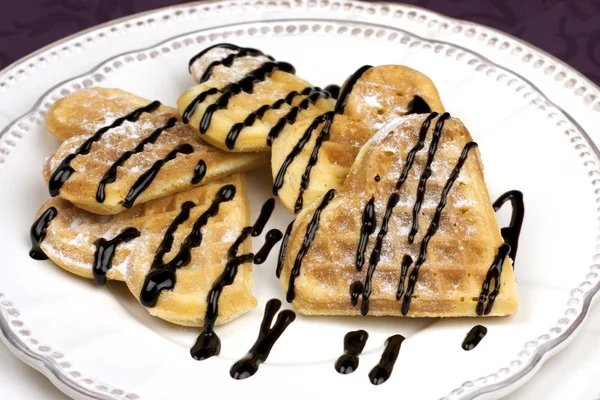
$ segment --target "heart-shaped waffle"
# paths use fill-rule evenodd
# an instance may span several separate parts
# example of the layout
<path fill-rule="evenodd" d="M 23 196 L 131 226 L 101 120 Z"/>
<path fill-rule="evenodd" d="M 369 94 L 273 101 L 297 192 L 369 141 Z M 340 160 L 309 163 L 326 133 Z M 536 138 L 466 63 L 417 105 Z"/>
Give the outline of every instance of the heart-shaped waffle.
<path fill-rule="evenodd" d="M 190 70 L 199 84 L 181 95 L 178 101 L 178 107 L 184 121 L 201 133 L 203 139 L 221 149 L 237 152 L 268 152 L 273 139 L 288 130 L 293 123 L 316 116 L 333 109 L 334 101 L 328 91 L 313 87 L 307 82 L 294 75 L 295 71 L 293 66 L 284 62 L 279 62 L 255 49 L 243 48 L 230 44 L 217 44 L 202 51 L 190 61 Z"/>
<path fill-rule="evenodd" d="M 38 211 L 38 219 L 32 227 L 33 257 L 40 259 L 47 257 L 67 271 L 86 278 L 94 278 L 98 285 L 103 285 L 107 279 L 124 281 L 132 292 L 147 308 L 150 314 L 180 325 L 203 326 L 207 307 L 207 298 L 213 284 L 223 272 L 231 256 L 230 250 L 243 229 L 249 225 L 250 216 L 246 178 L 238 174 L 175 194 L 138 205 L 117 215 L 105 216 L 87 212 L 60 198 L 52 198 Z M 225 286 L 218 302 L 218 324 L 225 323 L 248 311 L 258 303 L 251 292 L 253 279 L 251 262 L 238 266 L 237 274 L 230 286 Z M 253 249 L 248 238 L 236 247 L 240 255 L 249 253 Z"/>
<path fill-rule="evenodd" d="M 515 313 L 518 303 L 509 245 L 504 243 L 483 177 L 483 167 L 478 149 L 464 125 L 447 114 L 433 113 L 407 116 L 384 128 L 364 145 L 339 191 L 332 190 L 300 212 L 284 239 L 278 269 L 289 300 L 299 313 L 316 315 L 384 315 L 418 317 L 440 317 L 485 315 L 500 316 Z"/>
<path fill-rule="evenodd" d="M 387 121 L 400 116 L 416 113 L 443 112 L 444 110 L 436 88 L 430 79 L 423 74 L 407 67 L 394 65 L 375 67 L 365 66 L 356 71 L 344 84 L 334 110 L 320 115 L 313 119 L 298 122 L 274 141 L 271 160 L 274 182 L 274 191 L 289 210 L 296 213 L 329 190 L 340 188 L 359 150 Z"/>
<path fill-rule="evenodd" d="M 80 90 L 56 102 L 50 109 L 46 118 L 46 125 L 51 134 L 64 141 L 56 152 L 46 160 L 43 171 L 44 177 L 49 184 L 51 195 L 57 195 L 88 211 L 100 214 L 115 214 L 133 206 L 216 180 L 224 176 L 247 170 L 268 162 L 268 156 L 261 154 L 233 154 L 219 150 L 198 139 L 198 134 L 186 125 L 179 122 L 176 110 L 118 89 L 91 88 Z"/>

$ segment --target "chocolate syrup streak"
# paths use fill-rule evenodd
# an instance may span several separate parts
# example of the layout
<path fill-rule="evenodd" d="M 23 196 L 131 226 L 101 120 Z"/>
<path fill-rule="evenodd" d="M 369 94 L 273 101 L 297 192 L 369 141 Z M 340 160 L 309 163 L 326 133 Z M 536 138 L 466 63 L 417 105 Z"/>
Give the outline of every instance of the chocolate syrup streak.
<path fill-rule="evenodd" d="M 255 84 L 264 80 L 278 70 L 294 74 L 295 70 L 291 64 L 283 62 L 274 62 L 270 61 L 265 63 L 260 67 L 252 71 L 239 81 L 227 85 L 220 90 L 221 94 L 218 99 L 207 107 L 200 121 L 199 130 L 201 134 L 205 134 L 210 125 L 213 113 L 219 110 L 227 108 L 230 99 L 243 91 L 247 93 L 252 93 Z"/>
<path fill-rule="evenodd" d="M 427 102 L 421 97 L 415 94 L 412 101 L 408 105 L 407 110 L 405 115 L 416 114 L 422 114 L 431 113 L 431 109 Z"/>
<path fill-rule="evenodd" d="M 258 370 L 260 365 L 267 360 L 273 346 L 289 325 L 295 320 L 296 316 L 295 312 L 290 310 L 282 310 L 277 316 L 276 322 L 271 326 L 274 317 L 281 306 L 281 301 L 277 299 L 272 299 L 267 302 L 264 315 L 257 340 L 247 354 L 233 365 L 230 370 L 230 375 L 233 379 L 242 380 L 253 376 Z"/>
<path fill-rule="evenodd" d="M 280 134 L 287 124 L 293 124 L 296 120 L 300 111 L 308 109 L 311 104 L 315 104 L 320 98 L 329 98 L 331 94 L 318 88 L 308 88 L 302 92 L 302 95 L 308 95 L 308 97 L 301 101 L 298 105 L 291 108 L 286 115 L 280 118 L 276 124 L 272 127 L 267 136 L 267 145 L 271 146 L 274 141 Z M 307 92 L 307 89 L 311 90 Z"/>
<path fill-rule="evenodd" d="M 445 120 L 450 118 L 450 113 L 444 113 L 438 118 L 428 152 L 428 157 L 425 168 L 421 176 L 417 190 L 416 200 L 413 209 L 413 213 L 412 226 L 408 236 L 409 243 L 413 243 L 415 237 L 418 232 L 419 224 L 418 220 L 421 208 L 425 195 L 427 181 L 431 175 L 432 170 L 431 170 L 434 159 L 442 132 L 444 126 Z"/>
<path fill-rule="evenodd" d="M 401 269 L 398 287 L 396 295 L 396 300 L 400 300 L 401 299 L 403 294 L 404 294 L 404 288 L 405 284 L 404 284 L 408 271 L 408 269 L 413 262 L 413 258 L 408 255 L 404 255 L 402 260 Z"/>
<path fill-rule="evenodd" d="M 191 181 L 191 183 L 195 185 L 196 184 L 200 183 L 205 176 L 207 171 L 207 166 L 204 160 L 200 160 L 195 167 Z"/>
<path fill-rule="evenodd" d="M 220 92 L 220 90 L 216 88 L 211 88 L 202 92 L 195 97 L 187 106 L 182 114 L 182 122 L 187 124 L 199 105 L 205 101 L 207 97 L 214 95 Z"/>
<path fill-rule="evenodd" d="M 230 54 L 223 59 L 214 61 L 207 66 L 202 75 L 198 83 L 203 83 L 207 81 L 211 76 L 213 72 L 216 67 L 222 65 L 226 67 L 231 67 L 235 59 L 249 56 L 251 57 L 264 56 L 262 52 L 256 49 L 250 48 L 239 48 L 239 52 Z M 271 56 L 266 56 L 271 60 L 273 60 Z"/>
<path fill-rule="evenodd" d="M 262 234 L 263 230 L 271 216 L 275 206 L 275 198 L 270 198 L 264 203 L 258 216 L 252 228 L 252 236 L 256 237 Z"/>
<path fill-rule="evenodd" d="M 358 368 L 359 364 L 359 357 L 358 357 L 363 350 L 365 346 L 369 336 L 367 332 L 363 330 L 358 330 L 356 331 L 352 331 L 347 333 L 344 338 L 344 354 L 337 359 L 335 366 L 336 371 L 341 374 L 351 374 Z"/>
<path fill-rule="evenodd" d="M 211 205 L 195 222 L 190 233 L 185 239 L 181 246 L 179 251 L 170 262 L 164 263 L 163 258 L 166 253 L 170 251 L 173 243 L 173 236 L 178 226 L 189 218 L 190 210 L 195 204 L 191 202 L 187 202 L 182 205 L 182 211 L 176 218 L 166 232 L 162 242 L 156 255 L 154 261 L 142 287 L 140 295 L 140 302 L 147 307 L 154 307 L 162 290 L 172 290 L 176 283 L 176 276 L 175 271 L 189 264 L 191 260 L 191 250 L 200 246 L 203 238 L 201 230 L 208 222 L 209 218 L 216 216 L 219 211 L 220 203 L 231 201 L 235 197 L 236 189 L 234 185 L 225 185 L 220 189 Z"/>
<path fill-rule="evenodd" d="M 360 295 L 362 295 L 364 288 L 364 287 L 361 281 L 356 281 L 351 284 L 349 289 L 351 301 L 352 306 L 357 306 Z"/>
<path fill-rule="evenodd" d="M 295 280 L 300 274 L 301 265 L 304 258 L 309 249 L 318 229 L 320 220 L 321 213 L 335 196 L 335 189 L 330 189 L 323 197 L 320 204 L 316 209 L 307 227 L 307 231 L 295 260 L 294 265 L 291 271 L 286 298 L 287 301 L 291 303 L 295 297 Z"/>
<path fill-rule="evenodd" d="M 105 199 L 105 189 L 107 184 L 114 183 L 117 177 L 117 169 L 125 163 L 132 155 L 137 154 L 143 151 L 146 144 L 155 142 L 164 131 L 173 127 L 178 120 L 174 117 L 169 119 L 166 125 L 158 128 L 147 137 L 142 140 L 131 150 L 125 152 L 115 161 L 105 173 L 99 183 L 96 195 L 96 202 L 103 203 Z"/>
<path fill-rule="evenodd" d="M 288 225 L 285 232 L 283 237 L 282 242 L 278 256 L 278 259 L 276 271 L 276 278 L 280 278 L 284 263 L 286 253 L 293 226 L 295 220 L 292 220 Z"/>
<path fill-rule="evenodd" d="M 374 198 L 372 197 L 367 203 L 364 208 L 362 218 L 362 223 L 359 241 L 357 249 L 355 265 L 357 271 L 361 271 L 364 261 L 364 255 L 368 241 L 370 235 L 374 232 L 376 223 L 375 209 L 374 204 Z"/>
<path fill-rule="evenodd" d="M 92 272 L 95 282 L 97 286 L 104 286 L 106 283 L 106 274 L 112 267 L 112 263 L 117 246 L 122 243 L 130 241 L 140 236 L 140 231 L 132 227 L 124 229 L 119 235 L 109 240 L 102 238 L 100 238 L 95 241 L 96 251 L 94 257 Z"/>
<path fill-rule="evenodd" d="M 436 233 L 439 226 L 440 219 L 447 202 L 447 197 L 453 185 L 458 178 L 461 170 L 467 159 L 470 150 L 478 145 L 474 142 L 470 142 L 465 145 L 461 154 L 442 191 L 440 201 L 427 231 L 421 242 L 419 256 L 413 268 L 409 277 L 406 293 L 404 295 L 401 311 L 403 315 L 407 314 L 409 310 L 411 300 L 418 277 L 420 267 L 424 264 L 427 258 L 427 250 L 428 244 L 431 239 Z"/>
<path fill-rule="evenodd" d="M 367 315 L 369 310 L 369 299 L 372 292 L 372 279 L 377 266 L 379 262 L 384 239 L 387 234 L 389 226 L 389 221 L 392 215 L 394 207 L 395 207 L 399 200 L 399 194 L 395 191 L 389 198 L 383 218 L 381 227 L 378 233 L 375 245 L 372 250 L 366 275 L 364 287 L 362 295 L 361 312 L 363 316 Z"/>
<path fill-rule="evenodd" d="M 137 109 L 128 114 L 113 121 L 110 125 L 103 127 L 97 131 L 79 146 L 75 151 L 64 158 L 49 179 L 49 192 L 52 197 L 57 196 L 64 183 L 67 181 L 75 170 L 69 164 L 79 155 L 86 155 L 90 153 L 92 145 L 101 139 L 106 132 L 121 125 L 126 121 L 134 122 L 138 120 L 143 113 L 151 113 L 160 107 L 161 103 L 158 101 L 154 101 L 143 107 Z"/>
<path fill-rule="evenodd" d="M 489 314 L 493 307 L 496 298 L 499 293 L 501 286 L 501 276 L 504 262 L 511 249 L 510 245 L 504 243 L 499 247 L 498 251 L 482 285 L 482 287 L 475 312 L 480 316 Z M 494 289 L 490 292 L 491 281 L 494 280 Z M 487 299 L 487 305 L 485 304 Z"/>
<path fill-rule="evenodd" d="M 463 350 L 468 351 L 474 349 L 487 334 L 487 327 L 480 325 L 476 325 L 469 331 L 464 340 L 462 344 Z"/>
<path fill-rule="evenodd" d="M 230 50 L 239 51 L 240 47 L 236 45 L 228 43 L 220 43 L 208 47 L 204 49 L 200 52 L 198 53 L 189 60 L 188 67 L 188 69 L 191 73 L 191 67 L 198 59 L 202 57 L 206 54 L 211 50 L 217 48 L 221 48 Z"/>
<path fill-rule="evenodd" d="M 155 161 L 153 165 L 137 179 L 128 192 L 122 204 L 126 208 L 131 208 L 134 204 L 135 200 L 149 187 L 161 169 L 166 163 L 175 159 L 178 154 L 190 154 L 194 152 L 193 145 L 187 144 L 180 144 L 168 153 L 163 159 Z"/>
<path fill-rule="evenodd" d="M 54 207 L 50 207 L 44 211 L 36 221 L 32 225 L 30 229 L 30 236 L 32 247 L 29 253 L 30 257 L 36 260 L 44 260 L 48 259 L 47 255 L 43 251 L 40 246 L 46 235 L 49 224 L 57 215 L 57 209 Z"/>
<path fill-rule="evenodd" d="M 525 209 L 523 199 L 523 194 L 519 191 L 513 190 L 502 194 L 493 204 L 494 211 L 498 211 L 507 201 L 511 201 L 512 211 L 511 220 L 509 226 L 501 228 L 501 233 L 505 243 L 507 243 L 511 248 L 509 255 L 513 262 L 513 268 L 514 266 L 514 262 L 516 258 L 520 234 L 524 217 Z"/>
<path fill-rule="evenodd" d="M 276 196 L 278 191 L 283 185 L 286 172 L 289 166 L 311 138 L 313 132 L 321 123 L 325 123 L 316 141 L 315 147 L 304 172 L 301 180 L 299 195 L 295 204 L 295 210 L 296 214 L 302 207 L 303 199 L 303 194 L 309 184 L 311 170 L 318 160 L 318 153 L 323 142 L 329 139 L 330 135 L 330 129 L 336 114 L 343 114 L 353 87 L 363 74 L 372 67 L 367 64 L 357 70 L 347 81 L 343 88 L 337 101 L 334 111 L 327 112 L 315 118 L 311 124 L 286 158 L 279 170 L 274 183 L 273 192 Z"/>
<path fill-rule="evenodd" d="M 402 343 L 405 339 L 402 335 L 393 335 L 386 340 L 386 346 L 379 362 L 370 372 L 369 375 L 370 382 L 374 385 L 380 385 L 386 382 L 390 377 L 399 354 Z"/>
<path fill-rule="evenodd" d="M 260 265 L 265 262 L 268 257 L 270 252 L 275 245 L 281 240 L 283 235 L 281 231 L 277 229 L 273 229 L 268 231 L 265 237 L 265 241 L 263 245 L 259 251 L 255 255 L 254 260 L 254 264 Z"/>
<path fill-rule="evenodd" d="M 218 314 L 218 305 L 220 296 L 224 287 L 233 284 L 238 271 L 239 266 L 245 263 L 252 262 L 255 254 L 249 253 L 234 258 L 228 261 L 224 271 L 214 283 L 207 297 L 207 311 L 205 317 L 205 325 L 203 331 L 190 351 L 193 358 L 197 360 L 204 360 L 213 356 L 219 355 L 221 348 L 221 342 L 214 329 Z"/>

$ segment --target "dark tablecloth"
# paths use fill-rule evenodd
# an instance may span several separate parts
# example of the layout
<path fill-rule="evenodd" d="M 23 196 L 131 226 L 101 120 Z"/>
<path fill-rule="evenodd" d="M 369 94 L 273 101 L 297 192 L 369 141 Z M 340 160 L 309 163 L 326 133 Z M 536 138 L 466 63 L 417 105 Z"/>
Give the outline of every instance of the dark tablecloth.
<path fill-rule="evenodd" d="M 454 17 L 476 22 L 502 30 L 531 43 L 562 59 L 600 85 L 600 0 L 403 0 L 404 3 L 418 5 Z M 65 36 L 112 19 L 151 9 L 186 2 L 174 0 L 0 0 L 0 69 L 41 47 Z"/>

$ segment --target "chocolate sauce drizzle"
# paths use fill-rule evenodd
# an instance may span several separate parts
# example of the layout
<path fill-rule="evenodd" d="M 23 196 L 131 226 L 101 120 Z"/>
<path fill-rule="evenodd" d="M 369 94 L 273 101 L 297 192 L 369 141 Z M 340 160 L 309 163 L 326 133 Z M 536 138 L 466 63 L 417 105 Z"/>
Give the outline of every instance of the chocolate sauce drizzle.
<path fill-rule="evenodd" d="M 330 131 L 335 115 L 339 114 L 343 114 L 351 93 L 356 83 L 364 73 L 372 67 L 369 65 L 365 65 L 357 70 L 347 81 L 342 90 L 336 103 L 334 111 L 327 112 L 315 118 L 311 124 L 286 158 L 279 170 L 274 183 L 273 192 L 276 196 L 278 191 L 283 185 L 286 172 L 289 167 L 295 158 L 303 149 L 310 139 L 314 130 L 322 123 L 325 123 L 316 141 L 315 146 L 312 152 L 302 177 L 300 185 L 299 194 L 295 204 L 295 210 L 296 214 L 302 207 L 303 201 L 303 194 L 309 184 L 312 167 L 317 164 L 319 151 L 323 142 L 328 140 L 330 136 Z"/>
<path fill-rule="evenodd" d="M 375 230 L 376 220 L 374 202 L 373 196 L 367 203 L 363 211 L 362 219 L 362 223 L 359 241 L 356 255 L 356 259 L 355 264 L 357 271 L 361 271 L 364 261 L 364 252 L 365 252 L 369 237 Z"/>
<path fill-rule="evenodd" d="M 387 234 L 389 226 L 389 221 L 392 215 L 393 210 L 400 198 L 398 193 L 394 192 L 389 198 L 383 218 L 381 227 L 378 233 L 375 244 L 372 250 L 366 275 L 364 287 L 362 295 L 361 312 L 363 316 L 367 315 L 369 310 L 369 299 L 372 292 L 372 279 L 377 266 L 379 262 L 384 239 Z"/>
<path fill-rule="evenodd" d="M 503 194 L 493 203 L 493 207 L 496 212 L 508 201 L 511 201 L 512 211 L 511 219 L 509 226 L 501 228 L 501 234 L 504 240 L 511 248 L 509 255 L 513 262 L 513 268 L 514 266 L 514 262 L 516 258 L 520 234 L 524 217 L 525 208 L 524 205 L 522 192 L 516 190 L 512 190 Z"/>
<path fill-rule="evenodd" d="M 405 281 L 408 271 L 408 269 L 413 262 L 413 258 L 408 255 L 404 255 L 402 260 L 401 269 L 398 287 L 396 295 L 396 300 L 400 300 L 401 299 L 404 292 Z"/>
<path fill-rule="evenodd" d="M 233 379 L 240 380 L 248 378 L 254 375 L 258 370 L 260 365 L 267 360 L 273 346 L 289 325 L 295 320 L 296 316 L 295 312 L 290 310 L 284 310 L 278 313 L 275 323 L 272 325 L 273 320 L 281 306 L 281 301 L 277 299 L 272 299 L 267 302 L 264 315 L 257 340 L 247 354 L 233 365 L 230 370 L 230 375 Z"/>
<path fill-rule="evenodd" d="M 92 145 L 101 139 L 106 132 L 121 125 L 126 121 L 134 122 L 138 120 L 143 113 L 151 113 L 160 107 L 161 103 L 158 101 L 155 101 L 145 106 L 135 110 L 125 116 L 117 118 L 109 125 L 101 128 L 81 144 L 75 151 L 64 158 L 49 179 L 49 191 L 51 196 L 54 197 L 58 195 L 60 190 L 63 185 L 70 177 L 75 170 L 69 164 L 79 155 L 86 155 L 90 153 Z"/>
<path fill-rule="evenodd" d="M 431 113 L 431 109 L 427 102 L 421 97 L 416 94 L 408 105 L 405 115 L 416 114 L 422 114 Z"/>
<path fill-rule="evenodd" d="M 96 201 L 102 204 L 105 200 L 105 188 L 107 184 L 114 183 L 117 177 L 117 169 L 125 163 L 132 155 L 137 154 L 143 151 L 146 144 L 155 142 L 164 131 L 173 127 L 178 120 L 174 117 L 169 119 L 165 125 L 156 129 L 147 137 L 142 140 L 131 150 L 125 152 L 113 163 L 103 176 L 98 185 L 96 196 Z"/>
<path fill-rule="evenodd" d="M 172 290 L 176 282 L 176 270 L 189 264 L 191 260 L 191 250 L 201 245 L 203 236 L 200 229 L 205 226 L 210 218 L 218 214 L 221 203 L 230 201 L 235 197 L 236 189 L 234 185 L 224 185 L 218 192 L 210 207 L 198 217 L 193 226 L 191 231 L 182 243 L 179 251 L 170 262 L 164 263 L 163 256 L 171 250 L 174 238 L 174 234 L 180 224 L 186 221 L 190 215 L 190 209 L 196 205 L 192 202 L 186 202 L 182 204 L 181 211 L 166 231 L 164 238 L 160 245 L 149 272 L 146 277 L 140 293 L 140 302 L 147 307 L 154 307 L 162 290 Z"/>
<path fill-rule="evenodd" d="M 474 349 L 487 334 L 487 327 L 480 325 L 476 325 L 469 331 L 464 340 L 462 344 L 463 350 L 468 351 Z"/>
<path fill-rule="evenodd" d="M 504 243 L 499 247 L 498 251 L 482 285 L 481 291 L 476 308 L 476 313 L 480 316 L 489 314 L 493 307 L 495 299 L 499 293 L 501 286 L 501 278 L 504 262 L 511 249 L 510 245 Z M 494 280 L 494 289 L 490 292 L 491 281 Z"/>
<path fill-rule="evenodd" d="M 119 235 L 109 240 L 102 238 L 100 238 L 95 241 L 96 251 L 94 257 L 94 261 L 92 269 L 92 273 L 97 286 L 104 286 L 106 283 L 106 274 L 112 267 L 112 263 L 117 246 L 122 243 L 130 241 L 140 236 L 140 231 L 132 227 L 124 229 Z"/>
<path fill-rule="evenodd" d="M 315 104 L 321 98 L 330 98 L 330 93 L 319 88 L 308 87 L 300 94 L 304 95 L 308 95 L 308 97 L 301 101 L 298 105 L 291 108 L 286 115 L 280 118 L 276 124 L 272 127 L 267 136 L 267 145 L 271 146 L 274 141 L 280 134 L 287 124 L 293 124 L 296 120 L 300 111 L 308 109 L 311 104 Z M 292 103 L 290 102 L 286 104 Z"/>
<path fill-rule="evenodd" d="M 251 57 L 266 56 L 260 51 L 256 49 L 250 48 L 238 48 L 238 52 L 229 55 L 222 59 L 214 61 L 207 66 L 198 82 L 203 83 L 207 81 L 211 76 L 214 70 L 217 66 L 222 65 L 226 67 L 231 67 L 235 59 L 249 56 Z M 266 57 L 273 61 L 273 58 L 269 56 Z M 191 63 L 190 66 L 191 69 Z"/>
<path fill-rule="evenodd" d="M 380 385 L 386 382 L 390 377 L 399 354 L 402 343 L 405 339 L 402 335 L 397 335 L 390 336 L 386 341 L 386 346 L 379 362 L 370 372 L 369 375 L 370 382 L 374 385 Z"/>
<path fill-rule="evenodd" d="M 286 296 L 286 300 L 291 303 L 295 297 L 295 280 L 300 274 L 301 265 L 304 258 L 309 249 L 318 229 L 320 220 L 321 213 L 335 196 L 335 189 L 330 189 L 323 197 L 321 202 L 315 211 L 307 227 L 306 233 L 299 251 L 297 255 L 291 272 Z"/>
<path fill-rule="evenodd" d="M 409 243 L 413 243 L 415 237 L 418 232 L 419 224 L 418 220 L 420 211 L 425 195 L 427 181 L 431 175 L 432 171 L 432 165 L 441 136 L 445 120 L 450 118 L 450 113 L 444 113 L 438 118 L 429 148 L 428 153 L 428 158 L 423 172 L 421 176 L 417 190 L 416 200 L 413 209 L 413 213 L 412 226 L 408 236 Z"/>
<path fill-rule="evenodd" d="M 29 253 L 30 257 L 36 260 L 44 260 L 48 259 L 47 255 L 43 251 L 40 246 L 46 235 L 49 224 L 57 215 L 57 209 L 54 207 L 50 207 L 44 211 L 36 221 L 32 225 L 30 231 L 30 236 L 32 247 Z"/>
<path fill-rule="evenodd" d="M 261 235 L 267 223 L 271 216 L 275 206 L 275 198 L 270 198 L 264 203 L 258 216 L 252 228 L 251 236 L 256 237 Z"/>
<path fill-rule="evenodd" d="M 191 183 L 195 185 L 196 184 L 200 183 L 205 176 L 207 171 L 207 166 L 204 160 L 200 160 L 195 167 L 191 181 Z"/>
<path fill-rule="evenodd" d="M 420 267 L 424 264 L 427 258 L 427 250 L 428 244 L 431 239 L 437 232 L 442 212 L 447 204 L 447 197 L 453 185 L 458 178 L 461 170 L 467 159 L 469 152 L 472 148 L 478 145 L 474 142 L 470 142 L 465 145 L 461 154 L 442 191 L 440 201 L 438 204 L 434 215 L 427 231 L 421 242 L 419 256 L 410 274 L 406 291 L 404 295 L 401 311 L 403 315 L 407 314 L 409 310 L 411 300 L 418 277 Z"/>
<path fill-rule="evenodd" d="M 169 152 L 163 159 L 155 161 L 153 165 L 137 179 L 127 194 L 122 204 L 126 208 L 131 208 L 138 196 L 142 194 L 150 185 L 163 166 L 168 162 L 174 160 L 177 154 L 190 154 L 194 152 L 194 149 L 192 145 L 185 143 L 179 145 Z"/>
<path fill-rule="evenodd" d="M 351 301 L 352 306 L 356 306 L 358 303 L 359 298 L 362 294 L 364 289 L 364 287 L 361 281 L 356 281 L 351 284 L 349 289 Z"/>
<path fill-rule="evenodd" d="M 359 356 L 362 352 L 365 346 L 369 336 L 367 332 L 363 330 L 358 330 L 356 331 L 352 331 L 347 333 L 344 338 L 344 354 L 337 359 L 335 366 L 336 371 L 341 374 L 351 374 L 359 367 Z"/>
<path fill-rule="evenodd" d="M 263 245 L 259 251 L 255 255 L 254 260 L 254 264 L 260 265 L 265 262 L 268 257 L 270 252 L 275 245 L 281 240 L 283 235 L 281 231 L 277 229 L 269 230 L 265 236 L 265 241 Z"/>
<path fill-rule="evenodd" d="M 208 47 L 204 49 L 198 53 L 189 60 L 188 67 L 188 69 L 191 73 L 191 67 L 198 59 L 202 57 L 206 54 L 211 50 L 217 48 L 222 48 L 236 51 L 240 51 L 240 47 L 236 45 L 228 43 L 220 43 Z"/>
<path fill-rule="evenodd" d="M 340 89 L 341 89 L 339 85 L 332 84 L 325 87 L 324 90 L 330 93 L 331 97 L 334 99 L 338 99 L 340 93 Z"/>
<path fill-rule="evenodd" d="M 278 259 L 276 271 L 276 278 L 280 278 L 281 274 L 284 264 L 285 257 L 287 250 L 287 248 L 295 220 L 292 220 L 288 225 L 285 232 L 283 237 L 282 242 L 278 256 Z"/>

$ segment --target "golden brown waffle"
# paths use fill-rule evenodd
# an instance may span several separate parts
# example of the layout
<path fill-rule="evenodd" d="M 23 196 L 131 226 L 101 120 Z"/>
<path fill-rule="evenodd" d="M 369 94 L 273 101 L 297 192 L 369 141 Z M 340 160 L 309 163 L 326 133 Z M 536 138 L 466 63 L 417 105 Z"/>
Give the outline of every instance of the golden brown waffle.
<path fill-rule="evenodd" d="M 421 113 L 433 111 L 443 112 L 444 108 L 433 83 L 426 75 L 407 67 L 394 65 L 372 67 L 364 66 L 348 79 L 337 102 L 336 112 L 328 134 L 323 132 L 324 122 L 311 132 L 307 131 L 314 121 L 304 120 L 294 125 L 274 141 L 271 162 L 274 181 L 282 183 L 277 195 L 290 211 L 295 212 L 319 198 L 329 189 L 336 189 L 341 186 L 360 148 L 389 120 L 410 113 Z M 307 166 L 312 155 L 314 164 L 310 170 Z M 344 90 L 350 91 L 346 102 L 343 98 Z M 314 149 L 321 135 L 322 143 Z M 307 143 L 300 147 L 304 137 Z M 305 189 L 304 193 L 300 193 L 301 186 Z M 289 166 L 282 168 L 290 160 Z"/>
<path fill-rule="evenodd" d="M 418 188 L 423 178 L 435 129 L 447 115 L 439 116 L 435 113 L 430 115 L 412 115 L 401 118 L 392 129 L 383 129 L 365 144 L 353 165 L 346 180 L 337 193 L 330 192 L 299 213 L 293 226 L 280 279 L 295 309 L 301 313 L 312 315 L 360 315 L 367 299 L 368 314 L 402 316 L 402 306 L 408 302 L 407 317 L 441 317 L 474 316 L 486 276 L 503 243 L 484 180 L 480 154 L 463 124 L 456 118 L 446 120 L 439 132 L 441 136 L 431 164 L 431 176 L 425 180 L 422 207 L 417 211 L 418 231 L 411 244 L 408 239 L 412 226 Z M 499 259 L 502 269 L 500 290 L 488 315 L 501 316 L 515 313 L 518 302 L 511 258 Z M 441 209 L 437 232 L 430 237 L 426 252 L 422 253 L 422 244 L 442 200 L 442 191 L 462 156 L 466 159 L 447 195 L 447 204 Z M 375 218 L 374 230 L 365 225 L 364 238 L 368 238 L 363 263 L 357 261 L 362 228 L 366 206 L 372 198 Z M 407 156 L 418 142 L 425 120 L 431 120 L 422 149 L 415 152 L 414 163 L 398 191 L 397 184 L 407 165 Z M 406 298 L 415 266 L 422 254 L 427 257 L 420 267 L 412 295 Z M 393 193 L 397 193 L 397 205 L 390 208 L 387 234 L 383 234 L 382 223 Z M 403 285 L 399 283 L 405 254 L 414 261 L 406 269 Z M 372 273 L 370 297 L 366 292 L 369 269 Z M 290 291 L 290 276 L 295 267 L 298 274 Z M 313 226 L 318 225 L 313 242 L 307 234 Z M 378 263 L 376 247 L 378 235 L 382 235 Z M 351 304 L 351 289 L 357 301 L 356 307 Z M 308 249 L 302 259 L 302 248 Z M 396 297 L 401 286 L 401 296 Z M 311 243 L 303 247 L 303 241 Z"/>
<path fill-rule="evenodd" d="M 178 101 L 178 107 L 185 123 L 189 119 L 189 125 L 200 132 L 203 139 L 221 149 L 236 152 L 269 152 L 268 135 L 284 134 L 294 121 L 299 122 L 333 109 L 334 101 L 327 92 L 311 86 L 308 82 L 295 76 L 293 67 L 289 63 L 277 62 L 257 50 L 238 47 L 230 44 L 219 44 L 205 50 L 191 62 L 190 69 L 199 84 L 181 95 Z M 203 117 L 207 122 L 210 115 L 210 123 L 202 123 Z M 281 118 L 289 116 L 287 123 Z M 221 101 L 223 106 L 216 107 Z M 296 114 L 293 107 L 298 107 Z"/>
<path fill-rule="evenodd" d="M 78 91 L 56 102 L 49 111 L 46 118 L 46 125 L 51 134 L 64 141 L 56 152 L 46 160 L 43 171 L 46 182 L 55 180 L 53 176 L 65 158 L 74 152 L 100 130 L 113 124 L 119 125 L 106 131 L 96 142 L 92 143 L 88 154 L 78 155 L 68 164 L 74 171 L 69 178 L 53 195 L 57 194 L 81 208 L 99 214 L 116 214 L 135 204 L 139 204 L 216 180 L 230 174 L 251 169 L 268 161 L 268 156 L 260 154 L 233 154 L 216 149 L 202 141 L 192 129 L 176 120 L 177 110 L 164 106 L 140 112 L 137 119 L 126 120 L 120 125 L 114 122 L 137 110 L 152 105 L 150 101 L 118 89 L 91 88 Z M 100 182 L 108 175 L 112 165 L 114 182 L 105 181 L 103 202 L 98 199 Z M 116 166 L 116 162 L 127 152 L 133 153 L 128 159 Z M 150 171 L 158 171 L 152 180 L 146 179 L 147 187 L 141 183 L 145 178 L 149 178 Z M 143 140 L 148 142 L 142 147 Z"/>
<path fill-rule="evenodd" d="M 224 269 L 228 259 L 228 251 L 244 227 L 248 226 L 250 221 L 249 201 L 247 197 L 247 184 L 244 176 L 238 174 L 192 189 L 138 205 L 117 215 L 105 216 L 89 213 L 74 206 L 64 199 L 52 198 L 38 211 L 38 216 L 51 207 L 56 208 L 56 215 L 48 225 L 46 234 L 40 245 L 42 251 L 55 263 L 70 272 L 86 278 L 92 278 L 97 250 L 96 241 L 101 238 L 111 240 L 128 228 L 139 230 L 139 235 L 116 245 L 111 269 L 105 275 L 108 279 L 126 282 L 133 295 L 139 299 L 141 290 L 159 247 L 169 227 L 182 212 L 183 203 L 192 201 L 196 206 L 190 209 L 188 218 L 180 224 L 175 232 L 171 250 L 164 255 L 163 262 L 167 263 L 175 257 L 196 221 L 213 203 L 220 189 L 228 185 L 234 185 L 236 189 L 234 199 L 220 204 L 218 214 L 209 218 L 207 223 L 201 230 L 202 240 L 199 246 L 191 249 L 191 263 L 176 270 L 176 283 L 173 289 L 161 292 L 155 307 L 147 308 L 150 314 L 180 325 L 193 326 L 203 326 L 207 304 L 207 295 L 213 283 Z M 252 263 L 241 265 L 233 285 L 225 287 L 219 301 L 218 324 L 225 323 L 246 312 L 257 304 L 251 292 L 253 279 Z M 251 239 L 246 239 L 239 249 L 239 255 L 252 251 Z M 101 274 L 96 279 L 103 279 Z"/>

